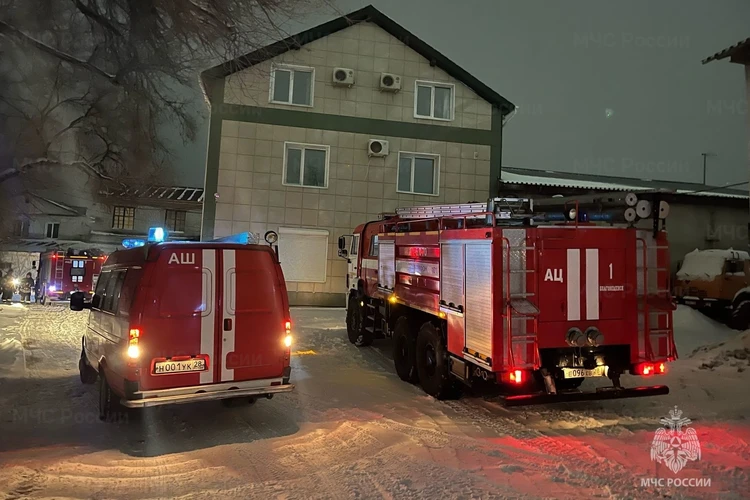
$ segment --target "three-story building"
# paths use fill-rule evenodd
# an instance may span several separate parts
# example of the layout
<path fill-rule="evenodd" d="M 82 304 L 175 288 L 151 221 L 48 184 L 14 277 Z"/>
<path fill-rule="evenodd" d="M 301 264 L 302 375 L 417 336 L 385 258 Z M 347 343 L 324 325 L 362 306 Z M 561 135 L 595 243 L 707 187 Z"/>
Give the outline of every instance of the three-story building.
<path fill-rule="evenodd" d="M 211 107 L 203 216 L 202 239 L 209 239 L 246 231 L 262 234 L 268 230 L 278 231 L 281 261 L 293 305 L 344 305 L 347 263 L 337 257 L 337 236 L 350 233 L 355 226 L 401 206 L 485 200 L 496 194 L 500 175 L 503 121 L 514 109 L 514 105 L 375 8 L 370 6 L 204 72 L 201 80 Z"/>

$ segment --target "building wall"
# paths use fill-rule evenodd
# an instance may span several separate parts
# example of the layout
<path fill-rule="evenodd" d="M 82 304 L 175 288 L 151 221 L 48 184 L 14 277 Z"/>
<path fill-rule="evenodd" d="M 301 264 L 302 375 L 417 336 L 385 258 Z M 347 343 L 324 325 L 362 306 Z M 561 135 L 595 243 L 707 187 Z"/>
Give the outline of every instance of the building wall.
<path fill-rule="evenodd" d="M 491 130 L 492 107 L 465 85 L 438 68 L 430 65 L 429 61 L 375 24 L 364 22 L 304 45 L 300 50 L 293 50 L 227 77 L 224 103 L 296 110 L 300 111 L 408 122 L 486 130 Z M 271 69 L 275 63 L 315 67 L 314 98 L 311 107 L 269 103 Z M 447 121 L 414 118 L 415 83 L 417 79 L 455 84 L 455 120 Z M 336 66 L 355 70 L 356 83 L 351 89 L 332 85 L 332 73 Z M 378 88 L 382 71 L 402 76 L 402 90 L 397 93 L 381 92 Z"/>
<path fill-rule="evenodd" d="M 747 250 L 748 244 L 747 209 L 741 206 L 714 206 L 671 203 L 669 215 L 667 219 L 667 225 L 672 271 L 675 272 L 684 255 L 696 249 L 732 249 Z"/>
<path fill-rule="evenodd" d="M 268 230 L 278 231 L 283 227 L 319 228 L 328 231 L 328 253 L 325 283 L 287 283 L 292 300 L 298 303 L 309 303 L 312 299 L 305 294 L 337 294 L 329 297 L 318 297 L 312 302 L 342 305 L 345 291 L 346 262 L 337 257 L 337 236 L 351 233 L 356 226 L 366 221 L 377 219 L 379 213 L 391 211 L 400 206 L 463 202 L 486 199 L 489 180 L 489 164 L 490 146 L 427 141 L 395 137 L 383 137 L 390 142 L 390 154 L 384 158 L 368 158 L 367 153 L 368 135 L 313 129 L 247 123 L 225 120 L 222 124 L 222 132 L 217 191 L 219 195 L 214 226 L 214 238 L 247 231 L 263 234 Z M 287 186 L 283 184 L 284 141 L 330 146 L 327 188 L 320 188 Z M 396 172 L 399 151 L 439 154 L 438 194 L 434 196 L 397 193 Z M 284 252 L 284 238 L 282 234 L 279 243 L 282 256 Z"/>

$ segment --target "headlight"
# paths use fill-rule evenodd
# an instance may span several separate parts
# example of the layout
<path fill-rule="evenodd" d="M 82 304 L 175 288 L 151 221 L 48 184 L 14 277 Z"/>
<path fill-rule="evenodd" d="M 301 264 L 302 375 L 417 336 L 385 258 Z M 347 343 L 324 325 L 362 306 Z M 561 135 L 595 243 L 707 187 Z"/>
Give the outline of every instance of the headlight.
<path fill-rule="evenodd" d="M 56 290 L 56 286 L 52 285 L 50 286 L 49 286 L 48 290 L 51 292 L 55 292 Z"/>
<path fill-rule="evenodd" d="M 18 278 L 14 278 L 13 280 L 12 278 L 12 284 L 15 286 L 19 285 L 20 281 Z"/>

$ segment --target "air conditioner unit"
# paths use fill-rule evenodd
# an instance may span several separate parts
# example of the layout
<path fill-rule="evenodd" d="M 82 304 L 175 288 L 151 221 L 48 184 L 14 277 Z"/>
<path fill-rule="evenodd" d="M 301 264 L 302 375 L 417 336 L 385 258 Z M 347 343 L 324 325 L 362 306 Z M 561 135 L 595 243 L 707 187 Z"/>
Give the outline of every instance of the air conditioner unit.
<path fill-rule="evenodd" d="M 397 92 L 401 90 L 401 77 L 397 75 L 389 73 L 382 73 L 380 76 L 380 87 L 381 91 Z"/>
<path fill-rule="evenodd" d="M 389 155 L 389 145 L 388 141 L 384 140 L 374 139 L 370 139 L 368 145 L 368 156 L 373 157 L 383 157 Z"/>
<path fill-rule="evenodd" d="M 355 82 L 354 70 L 347 68 L 333 68 L 332 79 L 334 85 L 338 85 L 351 87 Z"/>

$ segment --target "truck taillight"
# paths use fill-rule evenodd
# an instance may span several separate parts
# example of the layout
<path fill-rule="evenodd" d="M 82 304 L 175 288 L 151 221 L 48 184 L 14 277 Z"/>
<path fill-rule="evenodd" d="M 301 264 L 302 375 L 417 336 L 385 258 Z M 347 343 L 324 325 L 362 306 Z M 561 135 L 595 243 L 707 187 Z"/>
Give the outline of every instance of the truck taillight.
<path fill-rule="evenodd" d="M 129 358 L 133 359 L 137 359 L 139 357 L 140 353 L 139 345 L 138 345 L 141 332 L 137 328 L 129 330 L 129 340 L 127 353 Z"/>
<path fill-rule="evenodd" d="M 521 370 L 515 370 L 511 372 L 509 376 L 511 381 L 517 384 L 521 384 L 522 383 L 524 378 L 523 375 L 523 371 Z"/>
<path fill-rule="evenodd" d="M 666 373 L 666 364 L 662 362 L 660 363 L 641 363 L 634 366 L 632 372 L 637 375 L 648 376 L 656 374 L 662 374 Z"/>

